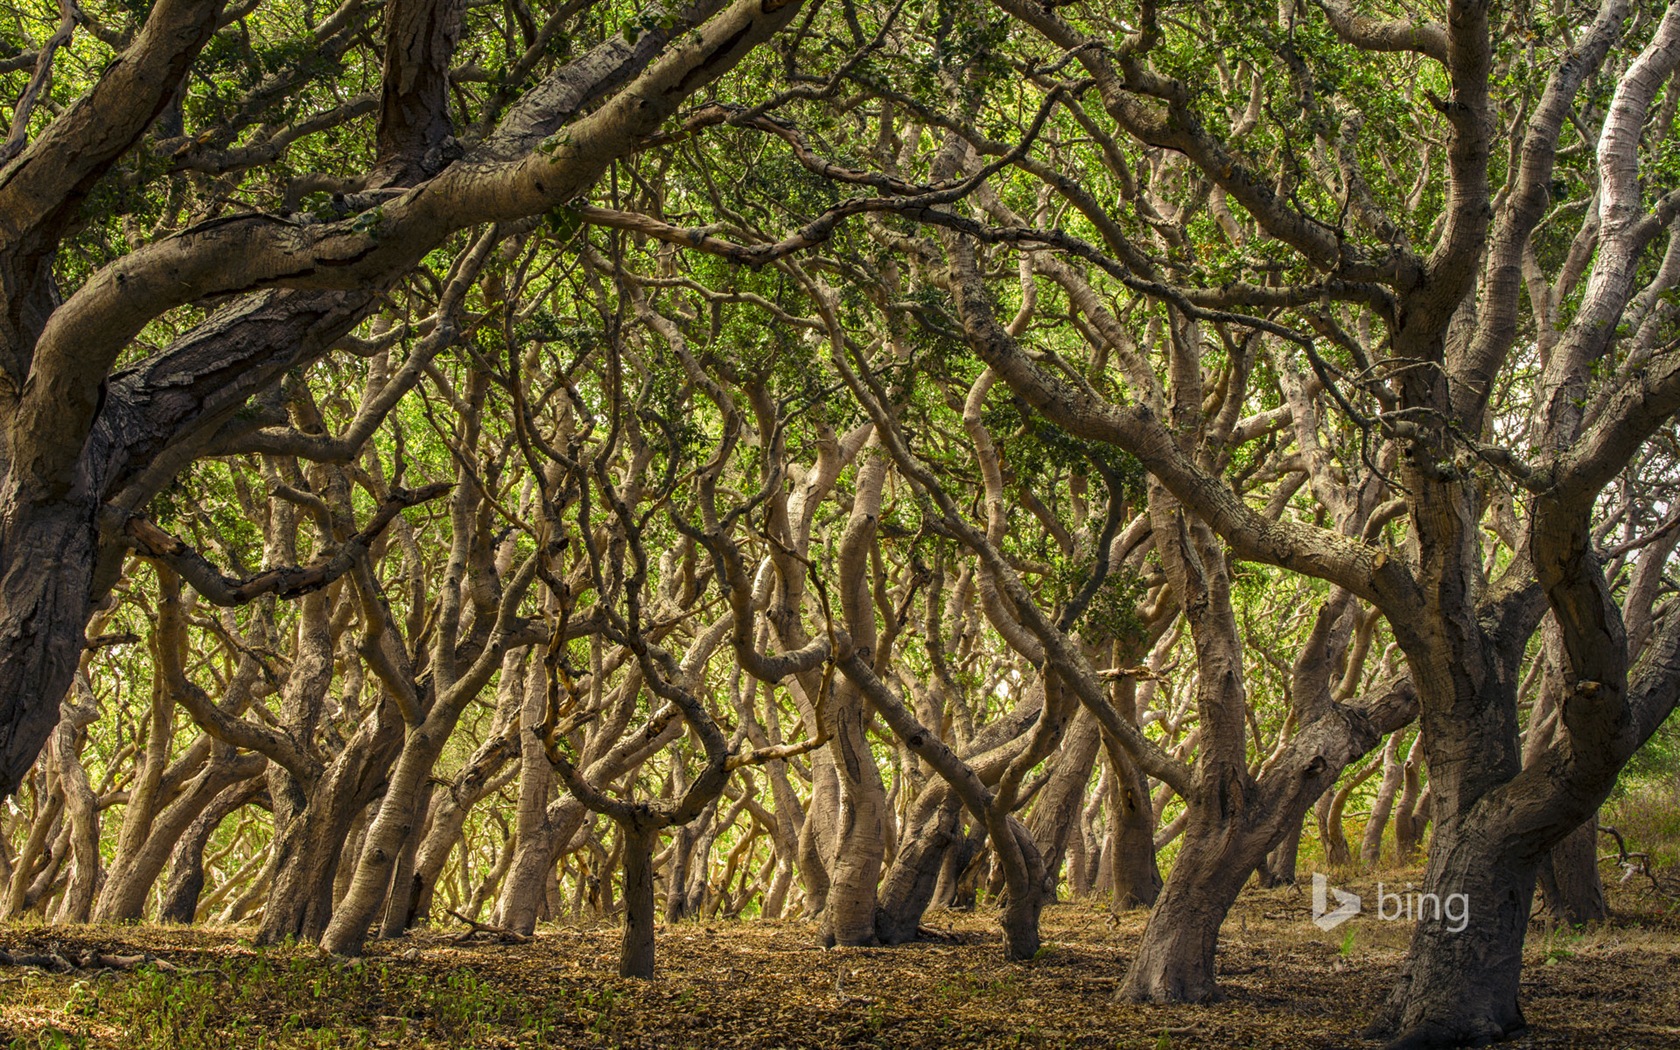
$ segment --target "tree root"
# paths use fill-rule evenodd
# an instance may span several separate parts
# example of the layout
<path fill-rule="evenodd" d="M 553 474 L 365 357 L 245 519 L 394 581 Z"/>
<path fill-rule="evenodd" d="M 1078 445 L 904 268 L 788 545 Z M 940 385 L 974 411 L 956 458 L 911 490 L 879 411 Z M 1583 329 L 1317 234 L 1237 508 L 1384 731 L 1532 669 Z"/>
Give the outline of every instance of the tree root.
<path fill-rule="evenodd" d="M 220 973 L 220 970 L 184 970 L 169 962 L 148 953 L 129 955 L 114 955 L 93 950 L 77 953 L 65 953 L 55 948 L 46 952 L 8 952 L 0 949 L 0 966 L 29 967 L 60 974 L 109 971 L 132 972 L 148 965 L 162 972 L 176 974 L 186 974 L 206 972 Z"/>

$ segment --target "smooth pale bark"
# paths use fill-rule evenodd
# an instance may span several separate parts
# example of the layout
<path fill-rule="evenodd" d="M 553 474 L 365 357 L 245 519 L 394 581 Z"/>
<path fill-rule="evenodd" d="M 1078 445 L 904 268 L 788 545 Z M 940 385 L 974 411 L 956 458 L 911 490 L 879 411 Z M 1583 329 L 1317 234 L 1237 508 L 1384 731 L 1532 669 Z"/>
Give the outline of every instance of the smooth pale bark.
<path fill-rule="evenodd" d="M 829 881 L 818 935 L 826 946 L 866 945 L 876 943 L 875 922 L 878 882 L 882 870 L 885 845 L 886 793 L 865 735 L 866 721 L 858 699 L 844 687 L 837 689 L 828 729 L 833 766 L 840 789 L 833 829 L 833 845 L 823 861 Z"/>
<path fill-rule="evenodd" d="M 12 918 L 23 914 L 39 901 L 39 891 L 34 888 L 41 874 L 55 872 L 57 863 L 54 857 L 54 847 L 62 832 L 67 839 L 69 828 L 63 824 L 64 800 L 62 793 L 57 790 L 56 779 L 41 772 L 35 776 L 35 811 L 25 840 L 12 866 L 12 877 L 1 917 Z"/>
<path fill-rule="evenodd" d="M 384 913 L 379 925 L 379 936 L 385 938 L 400 937 L 408 928 L 415 918 L 414 905 L 419 896 L 420 888 L 415 870 L 418 851 L 428 829 L 423 820 L 417 820 L 410 828 L 393 867 L 385 896 Z M 422 785 L 416 808 L 417 814 L 429 814 L 435 783 L 429 778 Z"/>
<path fill-rule="evenodd" d="M 337 911 L 322 936 L 322 946 L 336 954 L 358 955 L 373 920 L 383 902 L 399 855 L 421 813 L 422 791 L 468 698 L 475 694 L 501 659 L 510 639 L 500 624 L 476 662 L 475 672 L 454 685 L 459 691 L 455 696 L 439 698 L 424 723 L 406 732 L 382 799 L 356 863 L 355 874 L 342 906 Z M 503 597 L 504 611 L 516 606 L 522 587 L 511 583 Z"/>
<path fill-rule="evenodd" d="M 542 726 L 545 708 L 539 664 L 529 681 L 521 724 L 520 792 L 516 812 L 516 840 L 494 913 L 498 925 L 529 936 L 555 884 L 555 861 L 570 849 L 591 813 L 580 799 L 570 794 L 548 803 L 547 796 L 553 790 L 554 774 L 539 734 L 531 730 Z M 617 720 L 610 722 L 605 731 L 592 735 L 583 752 L 588 763 L 582 772 L 591 782 L 608 783 L 618 780 L 682 734 L 684 725 L 673 707 L 662 708 L 639 732 L 620 737 L 612 730 Z M 622 696 L 634 698 L 642 680 L 634 669 Z M 633 705 L 623 703 L 625 725 Z"/>
<path fill-rule="evenodd" d="M 829 865 L 837 822 L 839 789 L 831 758 L 826 749 L 813 756 L 811 763 L 812 782 L 810 799 L 797 845 L 797 866 L 804 898 L 804 913 L 808 918 L 819 919 L 826 909 L 831 886 Z"/>
<path fill-rule="evenodd" d="M 166 673 L 155 672 L 145 744 L 139 758 L 135 779 L 129 793 L 112 868 L 93 911 L 95 919 L 102 922 L 137 920 L 150 880 L 135 870 L 146 850 L 153 822 L 166 803 L 164 779 L 171 755 L 175 723 L 176 697 L 169 688 Z M 167 613 L 161 618 L 153 639 L 155 648 L 176 643 L 170 629 L 176 625 Z M 163 855 L 155 859 L 159 871 L 173 842 L 163 844 Z M 166 596 L 165 601 L 173 606 L 179 604 Z M 178 587 L 172 597 L 179 598 Z"/>
<path fill-rule="evenodd" d="M 829 882 L 818 934 L 825 946 L 876 944 L 877 891 L 886 849 L 887 807 L 885 788 L 867 737 L 869 714 L 861 689 L 848 677 L 836 681 L 826 712 L 827 749 L 839 790 L 830 846 L 824 860 Z M 875 613 L 868 590 L 868 550 L 873 544 L 889 462 L 885 452 L 878 449 L 863 454 L 857 473 L 856 492 L 841 542 L 837 571 L 842 584 L 840 601 L 845 624 L 854 644 L 872 660 L 877 637 Z"/>
<path fill-rule="evenodd" d="M 85 684 L 79 683 L 62 707 L 62 717 L 49 743 L 50 765 L 63 791 L 66 818 L 71 826 L 72 867 L 58 914 L 59 922 L 83 923 L 89 920 L 101 872 L 98 801 L 77 752 L 86 729 L 98 717 L 98 706 Z"/>
<path fill-rule="evenodd" d="M 555 777 L 540 736 L 546 713 L 545 692 L 541 680 L 528 679 L 524 690 L 516 744 L 519 757 L 518 791 L 514 811 L 515 836 L 509 872 L 504 879 L 494 914 L 497 924 L 527 937 L 535 930 L 547 880 L 552 882 L 555 858 L 555 837 L 563 834 L 568 842 L 586 815 L 582 804 L 573 799 L 563 822 L 559 811 L 551 811 L 549 796 L 553 793 Z"/>
<path fill-rule="evenodd" d="M 1404 762 L 1400 755 L 1401 734 L 1391 734 L 1382 756 L 1382 775 L 1362 839 L 1360 853 L 1360 865 L 1367 871 L 1377 869 L 1381 858 L 1381 847 L 1385 830 L 1390 818 L 1396 798 L 1404 777 Z"/>
<path fill-rule="evenodd" d="M 352 826 L 374 796 L 402 743 L 401 719 L 394 702 L 382 697 L 373 716 L 366 720 L 317 781 L 306 788 L 281 770 L 270 769 L 269 792 L 274 802 L 276 830 L 266 874 L 268 885 L 256 941 L 260 944 L 273 944 L 288 940 L 318 941 L 326 929 L 333 911 L 334 884 Z"/>
<path fill-rule="evenodd" d="M 511 783 L 518 769 L 508 766 L 509 758 L 516 756 L 514 735 L 518 722 L 506 732 L 492 735 L 480 748 L 468 765 L 442 792 L 434 795 L 425 838 L 417 851 L 409 910 L 412 922 L 423 921 L 430 916 L 438 884 L 450 855 L 460 842 L 465 822 L 473 806 Z M 512 843 L 506 853 L 511 864 Z"/>
<path fill-rule="evenodd" d="M 1429 822 L 1430 800 L 1422 779 L 1423 747 L 1421 735 L 1411 746 L 1406 759 L 1402 792 L 1394 815 L 1397 864 L 1406 865 L 1412 863 L 1422 843 L 1425 830 Z"/>
<path fill-rule="evenodd" d="M 1204 524 L 1187 514 L 1175 498 L 1156 482 L 1150 487 L 1149 506 L 1156 542 L 1170 584 L 1181 597 L 1197 660 L 1196 705 L 1202 732 L 1192 790 L 1186 798 L 1186 822 L 1179 856 L 1152 911 L 1121 994 L 1138 1001 L 1199 1002 L 1216 998 L 1214 946 L 1220 926 L 1238 891 L 1271 846 L 1264 839 L 1261 791 L 1246 763 L 1246 704 L 1241 639 L 1231 600 L 1225 553 Z"/>
<path fill-rule="evenodd" d="M 712 848 L 719 830 L 715 800 L 695 821 L 681 828 L 673 838 L 668 863 L 666 922 L 676 922 L 703 914 L 712 895 L 708 877 Z"/>
<path fill-rule="evenodd" d="M 94 916 L 100 922 L 135 921 L 141 919 L 153 886 L 183 837 L 223 791 L 259 775 L 267 764 L 267 759 L 259 755 L 235 756 L 229 753 L 213 756 L 202 772 L 151 822 L 145 838 L 132 852 L 113 863 Z"/>
<path fill-rule="evenodd" d="M 1102 743 L 1101 726 L 1089 709 L 1081 707 L 1075 716 L 1053 761 L 1049 780 L 1036 796 L 1027 824 L 1044 859 L 1045 876 L 1053 886 L 1060 882 L 1063 863 L 1068 854 L 1070 844 L 1080 833 L 1078 826 L 1086 794 Z"/>

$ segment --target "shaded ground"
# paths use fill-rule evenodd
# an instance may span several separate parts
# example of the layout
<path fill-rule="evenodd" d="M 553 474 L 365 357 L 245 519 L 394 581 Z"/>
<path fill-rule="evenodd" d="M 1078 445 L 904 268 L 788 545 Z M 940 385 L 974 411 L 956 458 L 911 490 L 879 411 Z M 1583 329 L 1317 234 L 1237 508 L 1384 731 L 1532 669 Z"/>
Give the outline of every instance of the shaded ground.
<path fill-rule="evenodd" d="M 1328 934 L 1310 924 L 1308 897 L 1295 891 L 1246 892 L 1224 930 L 1220 964 L 1226 1001 L 1209 1007 L 1145 1007 L 1113 1002 L 1113 992 L 1142 928 L 1142 915 L 1111 923 L 1098 901 L 1054 906 L 1044 913 L 1045 952 L 1030 965 L 1004 964 L 990 915 L 933 915 L 940 938 L 901 948 L 820 950 L 806 923 L 686 923 L 659 929 L 660 978 L 648 984 L 616 978 L 616 929 L 552 927 L 527 945 L 456 944 L 449 929 L 372 945 L 366 959 L 349 965 L 306 948 L 253 949 L 238 930 L 0 926 L 0 951 L 153 953 L 179 970 L 57 974 L 21 967 L 0 968 L 0 1045 L 147 1047 L 593 1047 L 1187 1047 L 1314 1048 L 1367 1046 L 1357 1036 L 1401 957 L 1410 927 L 1363 916 Z M 1513 1047 L 1680 1048 L 1680 916 L 1658 902 L 1628 898 L 1610 927 L 1584 934 L 1531 931 L 1523 993 L 1532 1030 Z M 1352 888 L 1374 901 L 1374 883 L 1354 880 Z"/>

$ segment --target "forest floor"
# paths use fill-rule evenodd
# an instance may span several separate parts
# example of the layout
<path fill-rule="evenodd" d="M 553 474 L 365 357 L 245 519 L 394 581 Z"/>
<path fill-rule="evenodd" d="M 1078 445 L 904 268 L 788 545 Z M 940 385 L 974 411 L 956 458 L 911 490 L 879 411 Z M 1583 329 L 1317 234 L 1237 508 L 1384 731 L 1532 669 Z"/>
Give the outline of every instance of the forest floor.
<path fill-rule="evenodd" d="M 1044 949 L 1031 964 L 1005 964 L 991 913 L 933 913 L 924 942 L 895 948 L 821 950 L 808 922 L 686 922 L 659 928 L 657 980 L 641 983 L 616 977 L 617 930 L 610 926 L 546 925 L 529 944 L 459 942 L 448 928 L 372 944 L 365 959 L 349 964 L 304 947 L 253 948 L 244 931 L 173 927 L 72 928 L 0 924 L 0 951 L 155 955 L 174 967 L 55 974 L 20 965 L 0 968 L 0 1047 L 398 1047 L 897 1047 L 1333 1048 L 1371 1046 L 1357 1036 L 1400 963 L 1411 926 L 1369 915 L 1376 879 L 1344 883 L 1366 899 L 1367 913 L 1328 933 L 1310 923 L 1310 892 L 1247 890 L 1223 930 L 1218 964 L 1225 1001 L 1204 1007 L 1147 1007 L 1113 1001 L 1113 992 L 1143 929 L 1142 913 L 1111 921 L 1099 900 L 1054 905 L 1043 916 Z M 1522 986 L 1530 1030 L 1511 1047 L 1680 1048 L 1680 911 L 1671 903 L 1615 890 L 1618 917 L 1604 928 L 1582 933 L 1531 928 Z"/>

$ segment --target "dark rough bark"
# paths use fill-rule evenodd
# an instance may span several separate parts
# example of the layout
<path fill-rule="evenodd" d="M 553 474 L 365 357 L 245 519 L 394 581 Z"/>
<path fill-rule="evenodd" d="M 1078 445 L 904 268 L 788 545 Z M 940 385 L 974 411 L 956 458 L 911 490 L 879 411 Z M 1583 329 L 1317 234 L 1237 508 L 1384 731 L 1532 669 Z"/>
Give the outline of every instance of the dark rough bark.
<path fill-rule="evenodd" d="M 891 945 L 908 943 L 916 939 L 923 915 L 932 902 L 946 861 L 959 837 L 962 803 L 944 784 L 934 784 L 925 788 L 907 819 L 898 852 L 881 885 L 875 921 L 876 935 L 880 943 Z"/>
<path fill-rule="evenodd" d="M 623 894 L 625 914 L 619 971 L 621 977 L 651 979 L 655 970 L 655 892 L 652 856 L 658 837 L 657 830 L 621 825 L 624 842 L 623 858 L 624 872 Z"/>
<path fill-rule="evenodd" d="M 1302 827 L 1298 822 L 1285 837 L 1268 855 L 1258 872 L 1260 886 L 1270 888 L 1295 885 L 1297 876 L 1297 866 Z"/>
<path fill-rule="evenodd" d="M 1468 923 L 1461 929 L 1444 921 L 1419 922 L 1398 986 L 1367 1034 L 1375 1036 L 1403 1033 L 1389 1045 L 1395 1049 L 1478 1045 L 1505 1039 L 1527 1027 L 1518 1001 L 1522 947 L 1532 903 L 1536 862 L 1514 863 L 1498 847 L 1489 826 L 1460 830 L 1449 826 L 1439 831 L 1423 885 L 1427 892 L 1463 894 L 1468 901 Z"/>
<path fill-rule="evenodd" d="M 210 839 L 223 820 L 244 806 L 257 800 L 265 792 L 261 778 L 253 777 L 247 781 L 225 788 L 197 818 L 177 843 L 170 857 L 168 878 L 165 884 L 158 915 L 158 922 L 188 924 L 194 920 L 205 880 L 204 851 Z"/>
<path fill-rule="evenodd" d="M 229 277 L 256 253 L 220 219 L 199 243 L 205 251 L 229 250 L 221 267 L 194 260 L 217 287 L 205 296 L 258 287 L 190 331 L 176 346 L 110 375 L 98 363 L 121 354 L 124 331 L 144 325 L 143 308 L 165 313 L 188 285 L 169 281 L 170 291 L 135 301 L 99 349 L 56 347 L 55 374 L 42 380 L 40 337 L 57 304 L 50 273 L 56 248 L 103 175 L 131 149 L 178 91 L 185 73 L 218 24 L 220 0 L 167 0 L 153 6 L 133 44 L 102 73 L 99 85 L 72 106 L 3 170 L 0 199 L 9 230 L 0 241 L 0 366 L 8 389 L 26 394 L 15 402 L 0 491 L 0 798 L 14 793 L 51 732 L 80 655 L 89 612 L 116 582 L 125 548 L 101 537 L 101 506 L 119 518 L 137 510 L 194 457 L 233 443 L 255 427 L 229 424 L 252 395 L 270 386 L 289 369 L 318 359 L 381 302 L 382 294 L 457 225 L 423 216 L 408 238 L 385 237 L 362 259 L 369 271 L 333 270 L 345 291 L 279 291 L 264 287 L 296 275 L 289 271 Z M 521 154 L 647 68 L 678 35 L 717 9 L 704 1 L 630 42 L 615 39 L 562 66 L 530 89 L 479 147 L 479 159 L 494 161 Z M 388 70 L 400 70 L 386 97 L 395 107 L 388 148 L 405 154 L 422 145 L 422 169 L 446 123 L 447 66 L 458 4 L 421 2 L 397 6 L 412 16 L 394 20 Z M 746 31 L 726 34 L 707 61 L 657 99 L 638 98 L 635 118 L 658 124 L 671 109 L 796 15 L 797 3 L 746 14 Z M 575 177 L 579 190 L 595 180 L 607 158 L 584 151 Z M 245 232 L 260 236 L 274 221 L 255 215 Z"/>
<path fill-rule="evenodd" d="M 296 365 L 317 359 L 378 301 L 365 293 L 263 293 L 216 313 L 169 350 L 110 378 L 99 415 L 85 441 L 70 490 L 47 501 L 30 498 L 12 475 L 0 490 L 0 797 L 14 792 L 57 720 L 59 703 L 68 688 L 84 645 L 83 633 L 90 613 L 116 583 L 124 547 L 102 539 L 97 514 L 100 501 L 121 492 L 125 506 L 137 506 L 169 481 L 143 470 L 169 443 L 204 441 L 255 393 Z"/>
<path fill-rule="evenodd" d="M 1193 827 L 1185 833 L 1184 842 L 1133 960 L 1120 994 L 1136 1001 L 1163 1002 L 1206 1002 L 1218 999 L 1214 959 L 1219 929 L 1253 867 L 1225 848 L 1217 835 L 1206 834 L 1202 828 Z"/>
<path fill-rule="evenodd" d="M 1553 847 L 1540 867 L 1538 875 L 1543 902 L 1557 923 L 1569 926 L 1579 926 L 1605 921 L 1609 916 L 1609 908 L 1598 866 L 1599 828 L 1596 813 Z"/>
<path fill-rule="evenodd" d="M 1112 771 L 1107 802 L 1109 814 L 1109 841 L 1102 854 L 1107 868 L 1105 881 L 1111 893 L 1111 910 L 1116 914 L 1155 905 L 1163 883 L 1156 857 L 1154 834 L 1155 823 L 1147 776 L 1112 738 L 1105 738 L 1104 747 Z"/>
<path fill-rule="evenodd" d="M 1102 742 L 1100 724 L 1089 709 L 1080 707 L 1053 762 L 1049 780 L 1039 792 L 1027 823 L 1043 857 L 1047 877 L 1053 887 L 1059 883 L 1063 864 L 1073 837 L 1080 834 L 1079 823 L 1082 807 Z"/>
<path fill-rule="evenodd" d="M 95 557 L 92 501 L 86 499 L 43 507 L 29 505 L 21 493 L 11 492 L 0 498 L 0 623 L 0 797 L 14 794 L 59 720 L 59 703 L 70 685 L 82 650 L 83 630 L 91 611 L 89 589 Z"/>
<path fill-rule="evenodd" d="M 462 0 L 399 0 L 387 7 L 386 42 L 377 142 L 378 162 L 401 182 L 413 182 L 436 174 L 445 164 L 444 148 L 451 132 L 448 92 L 449 63 L 461 34 Z"/>

